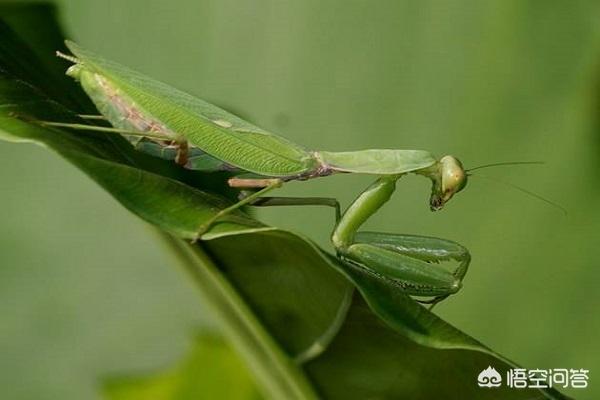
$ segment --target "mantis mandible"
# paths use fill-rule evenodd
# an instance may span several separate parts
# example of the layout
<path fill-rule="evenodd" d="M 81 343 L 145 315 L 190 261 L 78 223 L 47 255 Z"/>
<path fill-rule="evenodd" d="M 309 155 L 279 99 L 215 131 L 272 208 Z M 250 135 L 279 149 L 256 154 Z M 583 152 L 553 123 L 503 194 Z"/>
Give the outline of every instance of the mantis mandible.
<path fill-rule="evenodd" d="M 360 226 L 391 198 L 399 178 L 410 173 L 429 178 L 432 184 L 429 203 L 432 211 L 440 210 L 457 193 L 466 187 L 467 173 L 458 159 L 449 155 L 437 159 L 428 152 L 419 150 L 369 150 L 345 152 L 310 151 L 284 138 L 261 129 L 213 105 L 94 54 L 71 42 L 66 43 L 74 56 L 56 53 L 73 63 L 66 74 L 77 80 L 102 115 L 86 117 L 106 119 L 113 127 L 53 122 L 39 122 L 49 126 L 108 131 L 122 134 L 139 150 L 173 161 L 185 168 L 207 171 L 228 170 L 238 173 L 228 182 L 231 187 L 252 190 L 238 202 L 219 212 L 210 220 L 198 224 L 197 239 L 227 213 L 245 205 L 324 205 L 336 208 L 336 223 L 330 239 L 340 260 L 361 267 L 393 281 L 409 295 L 428 298 L 420 302 L 434 304 L 459 291 L 470 262 L 470 254 L 465 247 L 445 239 L 412 235 L 370 232 L 358 232 Z M 336 198 L 301 198 L 263 197 L 269 192 L 282 186 L 285 182 L 329 176 L 336 173 L 370 174 L 376 177 L 375 181 L 354 200 L 342 215 Z M 439 265 L 443 261 L 454 261 L 458 264 L 453 271 Z"/>

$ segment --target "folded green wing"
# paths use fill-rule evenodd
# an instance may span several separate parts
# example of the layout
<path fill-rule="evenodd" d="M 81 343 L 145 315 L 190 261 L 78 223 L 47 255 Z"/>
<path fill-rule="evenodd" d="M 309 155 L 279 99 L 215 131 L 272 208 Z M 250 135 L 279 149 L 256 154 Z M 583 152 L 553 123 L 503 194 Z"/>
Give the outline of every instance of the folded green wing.
<path fill-rule="evenodd" d="M 253 125 L 230 113 L 202 100 L 115 63 L 104 59 L 82 48 L 73 42 L 67 41 L 67 46 L 79 60 L 83 67 L 104 77 L 120 92 L 133 101 L 138 107 L 171 130 L 184 137 L 193 145 L 208 154 L 228 164 L 260 175 L 280 177 L 298 175 L 312 170 L 318 165 L 309 152 L 296 144 Z"/>

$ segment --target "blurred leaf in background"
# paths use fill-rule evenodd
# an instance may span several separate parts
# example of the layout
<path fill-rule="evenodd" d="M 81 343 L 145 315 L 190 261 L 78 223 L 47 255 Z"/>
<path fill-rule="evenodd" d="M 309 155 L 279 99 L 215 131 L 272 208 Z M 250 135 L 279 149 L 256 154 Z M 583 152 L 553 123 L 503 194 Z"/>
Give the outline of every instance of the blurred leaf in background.
<path fill-rule="evenodd" d="M 375 5 L 361 1 L 249 2 L 180 0 L 176 6 L 157 0 L 103 1 L 61 0 L 61 16 L 75 39 L 114 59 L 215 102 L 243 112 L 255 122 L 310 147 L 336 150 L 375 147 L 418 148 L 460 156 L 468 167 L 495 161 L 547 160 L 543 167 L 510 167 L 484 173 L 518 184 L 559 202 L 569 210 L 568 217 L 499 184 L 475 178 L 444 213 L 432 215 L 426 209 L 427 189 L 421 181 L 405 179 L 396 198 L 369 223 L 369 228 L 447 237 L 467 245 L 475 258 L 463 291 L 436 309 L 446 319 L 530 368 L 585 368 L 600 372 L 600 346 L 593 340 L 600 327 L 598 304 L 600 211 L 594 206 L 598 201 L 598 122 L 599 6 L 595 1 L 502 1 L 437 3 L 418 1 L 388 2 Z M 186 327 L 197 321 L 196 298 L 174 273 L 140 223 L 64 162 L 39 149 L 0 143 L 3 233 L 0 237 L 2 287 L 0 291 L 3 387 L 10 387 L 15 398 L 90 398 L 94 376 L 114 368 L 115 359 L 124 367 L 141 368 L 174 359 L 184 348 Z M 261 214 L 269 223 L 301 230 L 325 243 L 332 224 L 328 212 L 313 209 L 268 211 Z M 335 196 L 347 202 L 368 182 L 362 178 L 344 176 L 290 186 L 287 193 Z M 571 393 L 578 398 L 596 398 L 599 392 L 595 387 Z M 146 350 L 141 354 L 130 347 L 131 342 Z M 111 299 L 101 301 L 108 286 Z"/>
<path fill-rule="evenodd" d="M 107 380 L 105 390 L 107 400 L 183 400 L 216 399 L 239 400 L 260 400 L 252 379 L 248 373 L 245 366 L 231 349 L 220 339 L 216 336 L 202 334 L 197 339 L 193 349 L 183 362 L 170 370 L 158 374 L 135 378 L 116 378 Z"/>

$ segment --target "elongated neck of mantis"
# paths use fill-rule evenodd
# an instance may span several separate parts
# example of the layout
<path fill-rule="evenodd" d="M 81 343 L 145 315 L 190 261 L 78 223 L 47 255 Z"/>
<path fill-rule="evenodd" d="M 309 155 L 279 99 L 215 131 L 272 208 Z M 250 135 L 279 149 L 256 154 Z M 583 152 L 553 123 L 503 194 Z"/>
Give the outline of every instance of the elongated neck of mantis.
<path fill-rule="evenodd" d="M 417 170 L 413 173 L 424 176 L 432 180 L 432 181 L 436 181 L 441 180 L 441 164 L 438 160 L 435 163 L 428 167 Z"/>
<path fill-rule="evenodd" d="M 432 183 L 432 190 L 436 189 L 441 190 L 442 174 L 442 164 L 438 161 L 431 166 L 415 171 L 415 174 L 423 176 L 430 179 Z"/>

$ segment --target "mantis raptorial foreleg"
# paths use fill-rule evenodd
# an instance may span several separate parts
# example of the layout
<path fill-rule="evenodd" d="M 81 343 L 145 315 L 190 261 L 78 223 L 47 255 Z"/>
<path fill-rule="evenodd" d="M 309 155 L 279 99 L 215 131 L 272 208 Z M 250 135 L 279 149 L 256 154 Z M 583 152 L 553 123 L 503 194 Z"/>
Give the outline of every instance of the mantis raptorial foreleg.
<path fill-rule="evenodd" d="M 393 234 L 373 232 L 357 232 L 361 225 L 389 200 L 394 191 L 399 175 L 381 177 L 369 187 L 350 205 L 341 218 L 339 216 L 339 201 L 331 198 L 306 198 L 262 197 L 263 194 L 276 187 L 268 186 L 243 198 L 243 204 L 237 203 L 230 208 L 237 208 L 247 204 L 255 206 L 322 205 L 335 207 L 337 224 L 332 235 L 332 242 L 338 254 L 343 260 L 358 265 L 395 281 L 408 295 L 423 296 L 432 296 L 433 299 L 420 301 L 434 305 L 460 289 L 462 280 L 466 274 L 470 260 L 470 255 L 466 248 L 452 241 L 437 238 L 402 234 Z M 231 186 L 242 187 L 261 186 L 265 184 L 262 179 L 253 180 L 234 179 Z M 452 260 L 459 262 L 458 267 L 452 272 L 437 263 Z M 217 216 L 212 220 L 211 224 L 221 216 Z"/>
<path fill-rule="evenodd" d="M 418 259 L 427 263 L 426 269 L 436 268 L 437 266 L 430 263 L 439 263 L 453 260 L 459 263 L 455 270 L 452 273 L 453 277 L 452 281 L 446 281 L 447 294 L 439 295 L 430 300 L 419 300 L 420 303 L 431 304 L 431 308 L 436 304 L 455 292 L 453 288 L 459 289 L 463 279 L 467 272 L 471 257 L 467 249 L 463 246 L 455 242 L 449 240 L 438 238 L 414 235 L 380 233 L 376 232 L 358 232 L 355 237 L 356 243 L 364 243 L 376 246 L 380 248 L 387 249 L 406 256 Z"/>
<path fill-rule="evenodd" d="M 340 257 L 349 263 L 357 264 L 394 281 L 402 287 L 407 294 L 418 296 L 434 296 L 432 300 L 423 302 L 435 304 L 460 289 L 462 280 L 466 274 L 470 260 L 470 255 L 464 247 L 448 240 L 428 237 L 370 232 L 357 233 L 358 228 L 389 199 L 394 191 L 396 182 L 399 176 L 380 178 L 362 193 L 348 208 L 337 225 L 332 236 L 332 241 Z M 450 260 L 459 261 L 459 266 L 452 272 L 436 263 Z"/>
<path fill-rule="evenodd" d="M 381 177 L 359 195 L 357 199 L 347 208 L 338 224 L 336 226 L 332 235 L 331 239 L 334 246 L 339 253 L 343 253 L 348 247 L 354 243 L 354 237 L 359 227 L 376 212 L 384 204 L 389 200 L 395 189 L 396 182 L 400 176 L 387 176 Z"/>
<path fill-rule="evenodd" d="M 355 237 L 355 243 L 366 243 L 391 250 L 412 257 L 417 258 L 423 261 L 437 263 L 445 261 L 454 260 L 460 263 L 452 275 L 462 279 L 466 275 L 471 258 L 470 254 L 465 247 L 453 241 L 433 237 L 414 235 L 371 232 L 358 232 Z"/>

